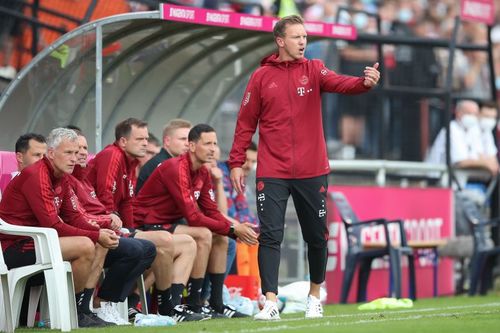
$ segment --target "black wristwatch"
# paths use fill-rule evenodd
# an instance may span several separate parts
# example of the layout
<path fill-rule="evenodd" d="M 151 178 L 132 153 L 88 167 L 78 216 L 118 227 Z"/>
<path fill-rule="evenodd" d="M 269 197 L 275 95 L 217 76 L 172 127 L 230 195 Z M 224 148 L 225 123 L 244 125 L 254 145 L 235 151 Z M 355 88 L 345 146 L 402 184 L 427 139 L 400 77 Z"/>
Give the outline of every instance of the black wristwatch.
<path fill-rule="evenodd" d="M 229 237 L 233 239 L 236 239 L 237 237 L 235 233 L 235 230 L 234 225 L 232 222 L 230 225 L 228 236 Z"/>

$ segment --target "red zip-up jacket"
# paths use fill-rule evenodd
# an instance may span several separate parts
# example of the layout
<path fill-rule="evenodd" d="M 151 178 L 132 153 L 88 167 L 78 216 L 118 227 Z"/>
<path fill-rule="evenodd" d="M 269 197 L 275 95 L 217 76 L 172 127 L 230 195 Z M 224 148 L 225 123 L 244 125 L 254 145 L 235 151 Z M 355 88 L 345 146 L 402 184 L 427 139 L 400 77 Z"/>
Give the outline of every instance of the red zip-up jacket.
<path fill-rule="evenodd" d="M 69 188 L 66 175 L 59 179 L 54 176 L 54 170 L 45 156 L 43 159 L 26 168 L 9 183 L 0 202 L 0 217 L 8 223 L 16 225 L 31 226 L 53 228 L 58 232 L 59 237 L 72 236 L 85 236 L 96 242 L 99 237 L 99 231 L 88 224 L 81 216 L 75 219 L 73 225 L 65 224 L 59 215 L 59 211 L 62 203 Z M 3 249 L 7 248 L 15 241 L 29 237 L 0 234 Z"/>
<path fill-rule="evenodd" d="M 67 195 L 61 207 L 60 212 L 61 217 L 70 224 L 79 216 L 83 216 L 87 222 L 90 221 L 95 221 L 102 228 L 111 229 L 111 219 L 110 215 L 106 213 L 104 206 L 100 203 L 96 197 L 91 194 L 93 191 L 89 192 L 86 185 L 71 175 L 69 175 L 68 180 L 70 191 L 68 191 Z M 88 207 L 93 210 L 87 210 Z"/>
<path fill-rule="evenodd" d="M 133 227 L 133 211 L 132 202 L 134 198 L 135 177 L 135 170 L 138 163 L 136 159 L 130 160 L 123 150 L 115 144 L 112 144 L 107 146 L 100 152 L 89 162 L 86 180 L 95 190 L 98 199 L 109 212 L 118 212 L 122 220 L 125 227 Z"/>
<path fill-rule="evenodd" d="M 241 167 L 246 161 L 246 150 L 258 125 L 259 129 L 259 139 L 257 168 L 256 177 L 264 177 L 289 179 L 294 178 L 311 178 L 329 173 L 329 166 L 323 130 L 321 107 L 321 92 L 333 92 L 347 94 L 356 94 L 370 90 L 362 84 L 365 78 L 340 75 L 325 67 L 321 60 L 309 60 L 304 58 L 300 60 L 280 62 L 277 53 L 262 59 L 261 66 L 252 75 L 245 91 L 238 116 L 233 143 L 229 158 L 230 168 Z"/>
<path fill-rule="evenodd" d="M 215 202 L 215 193 L 212 186 L 211 176 L 207 168 L 203 167 L 193 172 L 191 168 L 192 164 L 188 152 L 178 157 L 169 159 L 160 164 L 147 179 L 134 201 L 134 218 L 138 226 L 146 224 L 171 224 L 184 217 L 190 226 L 203 226 L 218 234 L 228 235 L 231 222 L 220 213 Z"/>

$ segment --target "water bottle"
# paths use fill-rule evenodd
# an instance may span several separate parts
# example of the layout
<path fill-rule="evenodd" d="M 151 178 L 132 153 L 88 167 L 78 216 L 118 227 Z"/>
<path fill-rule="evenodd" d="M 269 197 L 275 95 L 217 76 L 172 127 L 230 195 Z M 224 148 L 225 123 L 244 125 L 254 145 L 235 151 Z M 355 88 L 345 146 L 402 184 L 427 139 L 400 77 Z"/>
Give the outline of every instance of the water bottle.
<path fill-rule="evenodd" d="M 49 328 L 50 330 L 50 320 L 48 319 L 43 319 L 38 321 L 36 326 L 39 328 Z"/>
<path fill-rule="evenodd" d="M 136 315 L 134 322 L 134 326 L 140 326 L 144 327 L 149 326 L 149 327 L 154 326 L 171 326 L 176 325 L 176 321 L 172 318 L 168 316 L 157 315 L 155 314 L 151 314 L 145 315 L 140 313 Z"/>

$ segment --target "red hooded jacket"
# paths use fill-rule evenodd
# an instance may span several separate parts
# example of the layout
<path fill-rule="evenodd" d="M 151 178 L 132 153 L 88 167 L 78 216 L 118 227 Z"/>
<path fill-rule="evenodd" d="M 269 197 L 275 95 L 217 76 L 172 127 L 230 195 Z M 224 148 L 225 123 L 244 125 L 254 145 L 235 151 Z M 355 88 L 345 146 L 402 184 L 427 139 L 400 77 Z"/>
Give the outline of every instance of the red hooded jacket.
<path fill-rule="evenodd" d="M 258 125 L 259 129 L 259 137 L 257 177 L 282 178 L 286 179 L 315 177 L 329 173 L 329 167 L 323 130 L 321 107 L 321 93 L 325 91 L 347 94 L 357 94 L 370 90 L 363 85 L 364 78 L 340 75 L 329 69 L 319 59 L 309 60 L 304 58 L 299 60 L 281 62 L 276 53 L 263 59 L 260 67 L 252 75 L 245 92 L 238 117 L 233 144 L 230 154 L 229 162 L 230 168 L 241 167 L 246 159 L 246 150 Z"/>

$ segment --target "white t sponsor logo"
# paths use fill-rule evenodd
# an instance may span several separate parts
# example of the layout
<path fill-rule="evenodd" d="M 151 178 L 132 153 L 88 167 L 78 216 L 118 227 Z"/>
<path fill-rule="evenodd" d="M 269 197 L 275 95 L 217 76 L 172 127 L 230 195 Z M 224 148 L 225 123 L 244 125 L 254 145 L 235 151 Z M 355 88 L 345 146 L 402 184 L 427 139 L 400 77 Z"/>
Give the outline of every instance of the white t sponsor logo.
<path fill-rule="evenodd" d="M 305 88 L 303 87 L 298 87 L 297 90 L 298 95 L 300 96 L 304 96 L 305 94 Z"/>
<path fill-rule="evenodd" d="M 200 195 L 200 191 L 194 191 L 194 196 L 196 201 L 199 199 Z"/>

